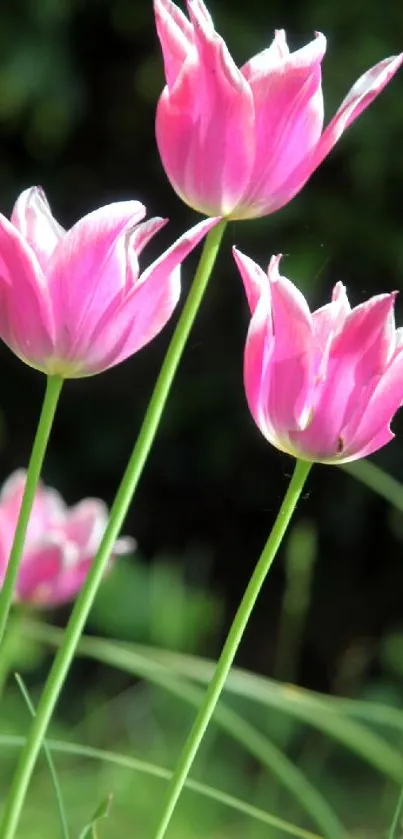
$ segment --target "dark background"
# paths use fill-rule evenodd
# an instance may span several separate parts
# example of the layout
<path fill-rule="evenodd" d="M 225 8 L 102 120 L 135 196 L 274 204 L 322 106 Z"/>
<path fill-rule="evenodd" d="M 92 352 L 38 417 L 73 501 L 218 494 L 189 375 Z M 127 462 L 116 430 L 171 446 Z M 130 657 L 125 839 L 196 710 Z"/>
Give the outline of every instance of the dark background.
<path fill-rule="evenodd" d="M 172 560 L 189 587 L 213 592 L 223 607 L 197 637 L 196 650 L 215 656 L 277 511 L 292 468 L 292 461 L 269 446 L 252 422 L 245 401 L 242 382 L 242 356 L 248 316 L 240 281 L 229 254 L 233 243 L 264 265 L 274 251 L 286 254 L 283 271 L 303 288 L 312 307 L 323 305 L 337 279 L 346 284 L 353 304 L 375 293 L 403 287 L 403 153 L 403 77 L 401 73 L 347 133 L 298 197 L 279 213 L 256 222 L 232 223 L 173 389 L 164 419 L 124 529 L 139 541 L 138 564 L 143 569 Z M 167 215 L 172 221 L 145 252 L 147 261 L 198 219 L 174 194 L 162 169 L 154 139 L 154 108 L 163 85 L 162 64 L 154 27 L 151 1 L 22 0 L 0 5 L 0 187 L 1 210 L 8 216 L 19 191 L 32 184 L 43 185 L 57 219 L 67 227 L 87 211 L 110 201 L 134 197 L 146 203 L 150 215 Z M 387 504 L 336 467 L 315 466 L 295 521 L 312 530 L 317 540 L 301 652 L 293 666 L 299 682 L 309 687 L 355 695 L 377 688 L 398 690 L 383 653 L 386 640 L 402 630 L 403 610 L 402 522 Z M 66 383 L 44 473 L 72 504 L 88 494 L 102 497 L 110 504 L 136 436 L 178 313 L 156 341 L 119 367 L 91 379 Z M 326 117 L 328 121 L 355 80 L 374 63 L 403 49 L 403 17 L 400 3 L 380 3 L 376 0 L 271 1 L 212 0 L 209 10 L 239 65 L 269 44 L 274 28 L 286 28 L 293 49 L 311 40 L 313 29 L 328 35 L 328 53 L 323 64 Z M 0 348 L 2 430 L 0 460 L 1 479 L 27 462 L 44 387 L 44 378 L 15 359 L 5 346 Z M 239 658 L 244 666 L 273 674 L 285 580 L 283 550 L 278 558 L 251 622 Z M 397 440 L 377 455 L 376 461 L 403 482 L 403 423 L 396 418 Z M 94 622 L 92 630 L 120 633 L 107 617 Z M 193 254 L 183 270 L 184 296 L 197 260 Z M 139 595 L 131 591 L 133 620 L 138 620 Z M 120 610 L 119 595 L 111 595 L 110 612 Z M 398 299 L 397 320 L 403 323 L 403 306 Z M 63 623 L 64 611 L 54 617 Z"/>

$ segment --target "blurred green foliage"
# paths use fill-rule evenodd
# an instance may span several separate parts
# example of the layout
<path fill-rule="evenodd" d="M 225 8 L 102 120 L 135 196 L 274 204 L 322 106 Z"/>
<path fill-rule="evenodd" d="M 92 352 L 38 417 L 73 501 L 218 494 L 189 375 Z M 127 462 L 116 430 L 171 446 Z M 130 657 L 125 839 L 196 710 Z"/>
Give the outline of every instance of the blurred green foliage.
<path fill-rule="evenodd" d="M 313 306 L 324 304 L 336 279 L 344 281 L 354 304 L 374 293 L 403 287 L 402 185 L 403 85 L 401 73 L 349 130 L 297 199 L 271 218 L 231 226 L 172 394 L 165 418 L 125 527 L 140 544 L 135 561 L 118 564 L 101 591 L 88 628 L 91 634 L 114 637 L 159 648 L 216 656 L 226 629 L 275 516 L 291 470 L 290 461 L 264 443 L 249 417 L 242 388 L 242 352 L 247 323 L 245 300 L 228 251 L 235 243 L 264 265 L 273 251 L 285 253 L 284 272 L 298 282 Z M 131 196 L 145 201 L 150 213 L 171 217 L 171 222 L 147 252 L 153 257 L 196 219 L 173 193 L 164 175 L 154 141 L 154 110 L 163 82 L 161 59 L 154 29 L 151 0 L 41 0 L 20 0 L 0 6 L 0 179 L 2 211 L 8 215 L 19 191 L 34 182 L 44 185 L 56 216 L 67 226 L 92 207 Z M 238 662 L 268 675 L 276 672 L 310 688 L 401 708 L 403 703 L 402 661 L 403 516 L 344 472 L 331 468 L 314 468 L 291 538 L 279 557 L 252 620 Z M 91 494 L 111 501 L 137 431 L 170 334 L 171 325 L 154 343 L 121 367 L 90 380 L 66 384 L 44 477 L 72 502 Z M 323 68 L 327 120 L 359 75 L 378 60 L 403 48 L 403 18 L 400 4 L 341 0 L 271 1 L 211 0 L 211 12 L 239 63 L 269 45 L 274 27 L 285 27 L 294 49 L 311 39 L 313 30 L 323 30 L 330 41 Z M 171 768 L 195 711 L 150 682 L 93 660 L 79 659 L 70 675 L 52 731 L 61 738 L 111 748 Z M 336 743 L 293 717 L 230 695 L 230 710 L 241 715 L 302 769 L 355 836 L 385 835 L 397 795 L 397 785 Z M 111 814 L 97 826 L 99 837 L 150 835 L 165 783 L 103 761 L 55 755 L 74 838 L 90 822 L 98 805 L 113 791 Z M 301 826 L 307 818 L 265 768 L 232 738 L 212 728 L 196 766 L 194 775 Z M 1 444 L 2 478 L 27 461 L 44 383 L 40 375 L 25 367 L 2 346 Z M 183 797 L 172 829 L 175 836 L 252 837 L 284 835 L 188 791 Z M 46 765 L 40 762 L 18 837 L 58 836 L 57 813 Z M 10 633 L 8 669 L 20 669 L 35 700 L 50 660 L 44 648 L 26 634 L 22 643 Z M 30 716 L 11 678 L 4 689 L 0 732 L 22 735 Z M 396 418 L 397 440 L 376 456 L 376 462 L 403 481 L 402 419 Z M 0 765 L 0 791 L 4 794 L 16 755 L 5 750 Z M 401 732 L 377 726 L 373 729 L 398 750 L 403 743 Z M 192 256 L 183 272 L 185 293 L 197 257 Z M 54 617 L 63 626 L 67 609 Z M 403 308 L 398 300 L 398 320 L 402 324 Z"/>

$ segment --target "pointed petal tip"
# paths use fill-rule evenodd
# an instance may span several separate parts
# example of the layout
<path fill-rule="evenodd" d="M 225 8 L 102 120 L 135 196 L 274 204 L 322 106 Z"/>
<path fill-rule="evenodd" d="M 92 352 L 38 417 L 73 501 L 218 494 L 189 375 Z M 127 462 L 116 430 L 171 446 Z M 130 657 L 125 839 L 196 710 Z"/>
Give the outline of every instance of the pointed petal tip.
<path fill-rule="evenodd" d="M 337 281 L 333 289 L 332 296 L 332 300 L 337 299 L 337 297 L 346 292 L 346 288 L 344 284 L 340 281 Z"/>
<path fill-rule="evenodd" d="M 274 41 L 277 45 L 282 46 L 287 46 L 287 42 L 286 31 L 283 29 L 275 29 L 274 32 Z"/>
<path fill-rule="evenodd" d="M 186 0 L 187 9 L 193 25 L 206 26 L 214 33 L 214 27 L 212 19 L 203 1 L 204 0 Z"/>
<path fill-rule="evenodd" d="M 243 279 L 243 271 L 248 272 L 248 268 L 250 270 L 257 264 L 254 261 L 238 248 L 235 246 L 232 247 L 232 253 L 236 264 L 239 269 Z"/>
<path fill-rule="evenodd" d="M 283 257 L 283 254 L 272 255 L 269 263 L 267 272 L 271 282 L 276 282 L 279 280 L 280 276 L 279 266 L 281 261 Z"/>

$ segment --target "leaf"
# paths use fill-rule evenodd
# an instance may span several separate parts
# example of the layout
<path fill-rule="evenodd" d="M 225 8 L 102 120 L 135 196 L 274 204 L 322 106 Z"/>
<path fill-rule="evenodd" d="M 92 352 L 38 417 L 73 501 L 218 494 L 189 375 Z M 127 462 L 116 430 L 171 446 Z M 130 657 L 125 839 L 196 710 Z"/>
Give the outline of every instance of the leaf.
<path fill-rule="evenodd" d="M 403 714 L 379 704 L 376 708 L 370 703 L 357 703 L 353 700 L 330 698 L 292 685 L 279 683 L 233 666 L 223 690 L 250 699 L 288 715 L 315 728 L 343 745 L 375 769 L 400 785 L 403 780 L 403 761 L 401 752 L 365 726 L 349 718 L 348 714 L 379 721 L 401 728 L 403 721 Z M 209 660 L 146 646 L 111 641 L 99 638 L 82 637 L 77 653 L 149 680 L 154 676 L 157 668 L 164 673 L 186 678 L 207 685 L 211 679 L 215 664 Z M 64 634 L 59 629 L 30 621 L 27 631 L 38 640 L 58 647 Z M 389 713 L 394 723 L 388 720 Z"/>
<path fill-rule="evenodd" d="M 61 788 L 58 779 L 56 770 L 49 747 L 46 740 L 44 740 L 42 746 L 43 751 L 47 762 L 53 785 L 59 813 L 61 825 L 61 831 L 64 839 L 69 839 L 69 832 L 66 813 Z M 32 717 L 36 716 L 35 708 L 32 702 L 27 689 L 21 676 L 15 672 L 15 679 Z"/>
<path fill-rule="evenodd" d="M 97 826 L 98 822 L 102 819 L 108 818 L 110 811 L 112 799 L 112 795 L 110 793 L 100 804 L 96 809 L 90 821 L 80 833 L 79 839 L 98 839 Z"/>
<path fill-rule="evenodd" d="M 238 798 L 201 782 L 188 778 L 185 783 L 187 789 L 220 803 L 240 813 L 279 830 L 298 839 L 322 839 L 318 835 L 292 824 Z M 110 751 L 79 744 L 51 739 L 47 741 L 49 748 L 55 752 L 102 761 L 117 766 L 165 780 L 170 780 L 172 773 L 168 770 L 155 764 L 143 761 L 133 757 Z M 25 743 L 25 738 L 17 735 L 0 734 L 0 745 L 5 748 L 21 748 Z"/>

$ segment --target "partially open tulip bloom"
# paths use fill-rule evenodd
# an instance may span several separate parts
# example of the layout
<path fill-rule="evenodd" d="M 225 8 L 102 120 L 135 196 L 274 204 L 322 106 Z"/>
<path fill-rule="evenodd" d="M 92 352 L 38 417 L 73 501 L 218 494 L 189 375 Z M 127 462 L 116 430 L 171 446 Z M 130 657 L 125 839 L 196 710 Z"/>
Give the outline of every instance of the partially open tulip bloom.
<path fill-rule="evenodd" d="M 326 156 L 344 131 L 383 89 L 401 64 L 403 55 L 385 59 L 369 70 L 355 83 L 332 120 L 323 132 L 323 99 L 321 83 L 321 62 L 326 49 L 326 39 L 319 32 L 313 41 L 297 51 L 289 53 L 284 30 L 277 31 L 271 46 L 252 58 L 239 70 L 224 41 L 216 32 L 211 18 L 202 0 L 187 0 L 189 20 L 171 0 L 154 0 L 157 31 L 162 46 L 166 83 L 158 105 L 156 120 L 156 135 L 163 166 L 174 189 L 185 202 L 206 215 L 221 215 L 236 219 L 264 216 L 277 210 L 291 200 Z"/>
<path fill-rule="evenodd" d="M 23 360 L 34 368 L 67 378 L 85 376 L 97 373 L 117 364 L 136 352 L 158 334 L 171 316 L 180 295 L 180 264 L 217 221 L 213 219 L 198 224 L 186 233 L 141 273 L 138 261 L 143 249 L 154 235 L 166 223 L 165 219 L 155 218 L 142 222 L 146 212 L 145 207 L 137 201 L 118 202 L 100 208 L 85 216 L 66 232 L 53 217 L 43 191 L 35 187 L 22 192 L 16 203 L 10 221 L 0 214 L 0 337 Z"/>
<path fill-rule="evenodd" d="M 352 461 L 370 454 L 393 439 L 390 422 L 403 401 L 403 329 L 394 329 L 394 293 L 378 295 L 351 309 L 344 286 L 340 282 L 335 286 L 331 302 L 311 313 L 305 298 L 292 282 L 279 274 L 280 255 L 272 257 L 267 274 L 247 256 L 234 248 L 234 254 L 243 282 L 252 315 L 245 348 L 244 363 L 244 380 L 248 404 L 255 422 L 267 440 L 279 449 L 301 459 L 326 463 L 338 463 Z"/>
<path fill-rule="evenodd" d="M 108 517 L 107 508 L 101 500 L 92 498 L 85 499 L 70 509 L 56 490 L 40 485 L 37 491 L 29 523 L 22 560 L 19 570 L 15 596 L 15 600 L 43 606 L 55 606 L 68 601 L 76 596 L 84 582 L 105 530 Z M 16 526 L 26 479 L 25 471 L 19 470 L 11 475 L 3 486 L 0 495 L 0 585 L 4 578 Z M 134 540 L 123 538 L 116 542 L 112 557 L 131 552 L 135 546 Z"/>

